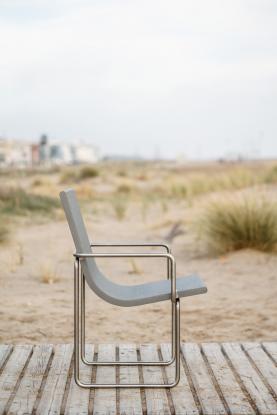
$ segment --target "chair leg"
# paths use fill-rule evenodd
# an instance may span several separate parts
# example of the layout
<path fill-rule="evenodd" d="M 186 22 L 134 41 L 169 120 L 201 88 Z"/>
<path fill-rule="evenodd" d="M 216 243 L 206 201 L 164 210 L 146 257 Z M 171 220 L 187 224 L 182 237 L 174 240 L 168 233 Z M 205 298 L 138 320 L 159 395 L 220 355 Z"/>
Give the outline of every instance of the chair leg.
<path fill-rule="evenodd" d="M 75 381 L 80 387 L 87 388 L 159 388 L 163 387 L 170 388 L 175 386 L 178 384 L 180 377 L 180 302 L 178 297 L 175 303 L 172 303 L 172 353 L 174 357 L 170 361 L 164 362 L 98 362 L 87 362 L 84 355 L 85 335 L 85 284 L 84 277 L 81 273 L 79 260 L 77 259 L 74 264 L 74 375 Z M 92 365 L 111 366 L 130 365 L 134 366 L 143 365 L 160 366 L 167 365 L 175 361 L 175 377 L 174 382 L 167 384 L 107 384 L 83 383 L 80 379 L 80 363 L 82 360 L 84 364 Z"/>
<path fill-rule="evenodd" d="M 80 312 L 81 316 L 80 321 L 80 336 L 81 340 L 80 344 L 81 352 L 81 361 L 85 364 L 91 366 L 110 366 L 112 362 L 95 362 L 87 360 L 85 354 L 85 278 L 83 273 L 80 278 L 81 282 L 80 291 Z M 171 310 L 172 319 L 171 320 L 171 347 L 172 355 L 170 359 L 171 360 L 155 362 L 149 361 L 143 361 L 135 362 L 137 361 L 119 362 L 113 362 L 114 366 L 119 366 L 124 364 L 126 366 L 141 366 L 145 365 L 152 366 L 167 366 L 172 364 L 175 360 L 175 348 L 176 314 L 174 303 L 172 303 Z"/>

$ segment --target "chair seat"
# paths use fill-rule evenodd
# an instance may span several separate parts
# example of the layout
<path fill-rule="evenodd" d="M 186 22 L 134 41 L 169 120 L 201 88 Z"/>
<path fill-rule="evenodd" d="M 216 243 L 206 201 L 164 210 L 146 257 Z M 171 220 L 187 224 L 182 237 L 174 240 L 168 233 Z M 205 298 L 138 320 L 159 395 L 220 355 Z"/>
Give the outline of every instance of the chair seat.
<path fill-rule="evenodd" d="M 165 280 L 132 286 L 128 286 L 114 283 L 101 272 L 96 263 L 93 257 L 87 257 L 82 262 L 82 271 L 89 286 L 99 297 L 112 304 L 127 307 L 140 305 L 168 300 L 171 298 L 171 280 Z M 60 193 L 61 200 L 68 222 L 77 252 L 83 254 L 92 254 L 91 247 L 75 193 L 71 188 Z M 205 293 L 207 289 L 202 281 L 198 276 L 193 275 L 176 279 L 176 287 L 179 297 L 190 296 Z"/>
<path fill-rule="evenodd" d="M 171 298 L 171 280 L 162 280 L 160 281 L 130 286 L 116 284 L 110 281 L 108 283 L 105 288 L 105 299 L 100 293 L 100 297 L 113 304 L 125 307 L 135 306 L 158 302 L 168 300 Z M 190 276 L 182 277 L 176 279 L 176 287 L 179 298 L 196 295 L 207 293 L 207 288 L 199 276 L 195 275 Z"/>

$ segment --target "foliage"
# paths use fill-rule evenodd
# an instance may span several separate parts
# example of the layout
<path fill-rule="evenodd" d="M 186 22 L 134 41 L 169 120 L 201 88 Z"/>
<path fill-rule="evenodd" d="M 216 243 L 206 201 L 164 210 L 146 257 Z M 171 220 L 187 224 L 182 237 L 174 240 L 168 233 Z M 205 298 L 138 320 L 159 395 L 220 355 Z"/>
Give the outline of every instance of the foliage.
<path fill-rule="evenodd" d="M 76 183 L 86 179 L 93 178 L 95 178 L 99 176 L 99 171 L 93 166 L 84 166 L 80 168 L 76 166 L 77 167 L 65 168 L 62 172 L 60 178 L 60 182 L 64 184 L 71 183 Z"/>
<path fill-rule="evenodd" d="M 263 251 L 275 251 L 277 246 L 277 205 L 265 199 L 259 200 L 250 197 L 246 198 L 234 200 L 213 202 L 208 208 L 200 221 L 200 231 L 202 236 L 206 239 L 209 248 L 215 252 L 220 253 L 247 248 L 257 249 Z"/>
<path fill-rule="evenodd" d="M 60 206 L 59 203 L 58 198 L 55 198 L 48 196 L 39 195 L 28 193 L 22 188 L 2 188 L 0 191 L 0 213 L 4 214 L 17 215 L 25 215 L 29 213 L 42 213 L 47 214 L 51 213 L 56 208 Z"/>
<path fill-rule="evenodd" d="M 123 220 L 126 215 L 126 213 L 128 205 L 128 198 L 123 194 L 119 194 L 113 198 L 111 202 L 115 213 L 118 220 Z"/>
<path fill-rule="evenodd" d="M 81 180 L 89 178 L 94 178 L 99 176 L 99 172 L 95 167 L 91 166 L 85 166 L 81 168 L 79 174 L 79 180 Z"/>
<path fill-rule="evenodd" d="M 4 243 L 7 240 L 9 232 L 7 227 L 1 220 L 0 225 L 0 244 Z"/>

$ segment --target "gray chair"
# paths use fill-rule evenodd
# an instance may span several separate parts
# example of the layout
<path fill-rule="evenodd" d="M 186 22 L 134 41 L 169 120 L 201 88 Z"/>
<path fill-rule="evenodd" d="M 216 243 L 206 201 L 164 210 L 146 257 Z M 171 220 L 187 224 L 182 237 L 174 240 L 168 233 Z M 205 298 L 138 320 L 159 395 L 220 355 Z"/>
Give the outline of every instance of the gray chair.
<path fill-rule="evenodd" d="M 154 388 L 163 387 L 173 387 L 179 382 L 180 374 L 180 298 L 206 293 L 207 288 L 199 277 L 194 275 L 176 279 L 176 267 L 175 260 L 166 244 L 136 243 L 129 244 L 113 243 L 90 243 L 74 190 L 68 189 L 60 193 L 61 201 L 76 249 L 74 265 L 74 374 L 76 383 L 80 386 L 86 388 L 99 388 L 150 387 Z M 170 360 L 157 362 L 148 361 L 132 362 L 98 362 L 88 361 L 85 355 L 85 282 L 101 298 L 107 302 L 118 306 L 129 307 L 170 300 L 172 307 L 172 353 Z M 175 363 L 175 379 L 173 383 L 165 384 L 106 384 L 84 383 L 80 380 L 80 361 L 88 365 L 122 365 L 126 366 L 133 365 L 169 365 Z M 117 284 L 108 279 L 99 269 L 95 261 L 97 257 L 116 258 L 132 258 L 137 257 L 166 258 L 167 264 L 167 279 L 150 283 L 128 286 Z M 96 253 L 92 251 L 92 247 L 161 247 L 165 252 L 153 253 Z"/>

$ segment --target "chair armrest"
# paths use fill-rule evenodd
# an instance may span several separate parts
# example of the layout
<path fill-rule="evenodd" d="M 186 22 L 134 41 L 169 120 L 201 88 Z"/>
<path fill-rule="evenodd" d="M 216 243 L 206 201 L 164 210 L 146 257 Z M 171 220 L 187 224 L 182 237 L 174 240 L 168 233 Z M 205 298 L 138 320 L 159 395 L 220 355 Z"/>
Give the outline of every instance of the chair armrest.
<path fill-rule="evenodd" d="M 82 253 L 78 253 L 72 254 L 78 262 L 85 259 L 92 258 L 167 258 L 168 265 L 168 269 L 170 273 L 171 285 L 171 300 L 174 304 L 177 300 L 176 281 L 176 264 L 174 256 L 167 252 L 165 253 L 90 253 L 86 254 Z"/>
<path fill-rule="evenodd" d="M 115 242 L 109 243 L 104 242 L 102 243 L 91 243 L 90 246 L 93 247 L 160 247 L 164 248 L 166 252 L 170 253 L 170 248 L 167 244 L 163 243 L 155 243 L 157 242 L 149 243 L 140 242 L 136 243 L 119 243 Z"/>
<path fill-rule="evenodd" d="M 150 243 L 152 242 L 147 243 L 143 242 L 127 243 L 116 242 L 108 243 L 104 242 L 102 243 L 90 243 L 91 248 L 92 247 L 157 247 L 164 248 L 167 253 L 171 253 L 171 250 L 168 244 L 164 243 L 154 242 Z M 170 262 L 171 261 L 167 260 L 167 279 L 170 279 Z"/>

